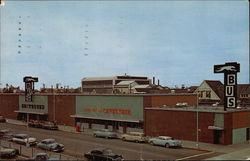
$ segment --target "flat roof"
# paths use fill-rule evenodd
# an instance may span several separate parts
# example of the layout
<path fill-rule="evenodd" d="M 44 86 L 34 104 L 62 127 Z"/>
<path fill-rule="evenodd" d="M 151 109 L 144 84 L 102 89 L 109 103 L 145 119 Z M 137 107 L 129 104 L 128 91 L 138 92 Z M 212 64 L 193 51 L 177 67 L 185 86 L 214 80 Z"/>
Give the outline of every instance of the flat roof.
<path fill-rule="evenodd" d="M 80 115 L 70 115 L 70 117 L 77 118 L 81 118 L 92 119 L 105 120 L 116 121 L 129 122 L 133 122 L 138 123 L 142 121 L 138 120 L 128 120 L 118 119 L 106 118 L 96 117 L 92 117 Z"/>
<path fill-rule="evenodd" d="M 48 115 L 48 113 L 41 112 L 27 111 L 19 110 L 15 110 L 17 111 L 13 111 L 19 113 L 24 113 L 35 114 L 44 115 Z"/>
<path fill-rule="evenodd" d="M 235 112 L 250 111 L 250 107 L 246 107 L 236 108 L 237 109 L 233 108 L 227 108 L 227 111 L 224 111 L 224 107 L 220 106 L 215 107 L 211 106 L 198 106 L 198 108 L 194 106 L 188 106 L 186 107 L 146 107 L 145 110 L 155 110 L 172 111 L 180 111 L 197 112 L 204 112 L 221 113 L 230 113 Z"/>
<path fill-rule="evenodd" d="M 189 95 L 191 96 L 192 95 L 196 96 L 198 94 L 194 93 L 146 93 L 130 94 L 92 94 L 76 93 L 36 93 L 32 96 L 40 96 L 53 95 L 57 95 L 68 96 L 66 95 L 75 96 L 73 95 L 78 96 L 181 96 L 185 95 L 189 96 Z M 19 94 L 15 93 L 0 93 L 0 95 L 18 95 L 23 96 L 26 94 L 22 93 Z"/>

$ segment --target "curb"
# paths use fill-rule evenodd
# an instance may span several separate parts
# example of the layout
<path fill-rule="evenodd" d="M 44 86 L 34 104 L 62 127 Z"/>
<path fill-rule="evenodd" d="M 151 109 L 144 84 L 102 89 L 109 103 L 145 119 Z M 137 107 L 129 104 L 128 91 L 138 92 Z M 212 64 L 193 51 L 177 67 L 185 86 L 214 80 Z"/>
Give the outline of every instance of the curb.
<path fill-rule="evenodd" d="M 209 152 L 213 152 L 211 150 L 201 149 L 197 148 L 183 147 L 183 149 L 193 150 L 200 151 Z"/>

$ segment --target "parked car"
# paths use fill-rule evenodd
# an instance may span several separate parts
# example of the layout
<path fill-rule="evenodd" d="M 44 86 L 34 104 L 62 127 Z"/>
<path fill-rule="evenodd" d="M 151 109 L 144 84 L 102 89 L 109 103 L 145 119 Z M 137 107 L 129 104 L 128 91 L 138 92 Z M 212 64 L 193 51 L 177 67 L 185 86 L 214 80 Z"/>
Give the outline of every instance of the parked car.
<path fill-rule="evenodd" d="M 2 116 L 0 116 L 0 123 L 5 123 L 6 121 L 6 119 Z"/>
<path fill-rule="evenodd" d="M 144 133 L 138 132 L 129 132 L 131 133 L 121 135 L 122 140 L 124 141 L 128 141 L 143 142 L 147 142 L 148 138 L 146 137 Z"/>
<path fill-rule="evenodd" d="M 87 160 L 96 161 L 119 161 L 123 160 L 123 159 L 122 155 L 116 154 L 110 149 L 106 148 L 98 148 L 91 150 L 91 151 L 84 154 L 84 156 Z"/>
<path fill-rule="evenodd" d="M 29 145 L 29 146 L 37 144 L 36 138 L 32 137 L 31 137 L 27 134 L 15 134 L 12 139 L 12 141 L 20 144 Z"/>
<path fill-rule="evenodd" d="M 49 150 L 55 152 L 60 152 L 64 150 L 64 145 L 62 144 L 57 143 L 55 139 L 48 138 L 50 139 L 45 139 L 41 141 L 41 142 L 37 144 L 37 148 L 38 147 L 42 149 Z"/>
<path fill-rule="evenodd" d="M 58 125 L 57 127 L 56 123 L 48 121 L 41 121 L 40 123 L 40 127 L 45 129 L 54 130 L 58 130 Z"/>
<path fill-rule="evenodd" d="M 117 134 L 107 129 L 99 129 L 101 130 L 94 131 L 93 134 L 95 137 L 99 137 L 112 138 L 118 138 Z"/>
<path fill-rule="evenodd" d="M 152 145 L 156 145 L 168 147 L 182 147 L 182 142 L 180 140 L 176 140 L 171 137 L 167 136 L 160 136 L 158 137 L 149 139 L 149 141 L 148 142 Z"/>
<path fill-rule="evenodd" d="M 19 154 L 19 151 L 16 149 L 10 148 L 6 148 L 2 146 L 0 146 L 0 158 L 3 159 L 10 158 L 14 157 Z"/>
<path fill-rule="evenodd" d="M 2 129 L 4 130 L 0 130 L 0 139 L 7 140 L 7 141 L 11 141 L 13 137 L 14 134 L 9 130 L 7 129 Z"/>
<path fill-rule="evenodd" d="M 28 126 L 33 127 L 37 127 L 37 128 L 41 127 L 40 124 L 38 120 L 31 120 L 28 122 Z"/>
<path fill-rule="evenodd" d="M 47 153 L 37 153 L 35 157 L 30 160 L 39 161 L 53 160 L 59 160 L 59 158 L 49 158 L 49 157 Z"/>

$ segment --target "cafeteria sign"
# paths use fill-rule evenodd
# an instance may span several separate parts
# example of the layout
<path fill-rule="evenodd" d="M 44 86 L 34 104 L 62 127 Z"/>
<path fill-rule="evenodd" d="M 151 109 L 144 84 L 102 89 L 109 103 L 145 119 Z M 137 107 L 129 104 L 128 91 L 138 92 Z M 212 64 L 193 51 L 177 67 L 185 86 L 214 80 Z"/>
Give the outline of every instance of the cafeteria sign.
<path fill-rule="evenodd" d="M 230 62 L 228 63 L 227 63 L 219 65 L 214 65 L 214 73 L 224 73 L 224 109 L 226 112 L 226 108 L 236 108 L 237 106 L 237 72 L 240 72 L 240 64 L 236 62 Z"/>

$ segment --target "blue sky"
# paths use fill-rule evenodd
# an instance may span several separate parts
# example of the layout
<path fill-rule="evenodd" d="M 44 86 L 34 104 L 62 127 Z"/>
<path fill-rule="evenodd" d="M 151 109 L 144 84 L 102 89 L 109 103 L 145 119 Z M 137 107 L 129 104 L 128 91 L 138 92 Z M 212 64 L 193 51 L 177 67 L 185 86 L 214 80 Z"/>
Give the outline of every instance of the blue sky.
<path fill-rule="evenodd" d="M 25 86 L 21 79 L 25 76 L 35 76 L 40 78 L 35 88 L 40 88 L 43 83 L 48 87 L 57 83 L 74 87 L 80 86 L 80 80 L 84 77 L 123 75 L 123 74 L 153 77 L 160 79 L 161 85 L 172 87 L 176 85 L 199 85 L 204 80 L 223 80 L 223 74 L 213 74 L 213 65 L 228 62 L 240 62 L 242 71 L 238 74 L 238 83 L 249 83 L 249 14 L 248 1 L 237 1 L 91 1 L 7 1 L 1 9 L 1 82 L 3 87 L 6 83 L 16 86 Z"/>

